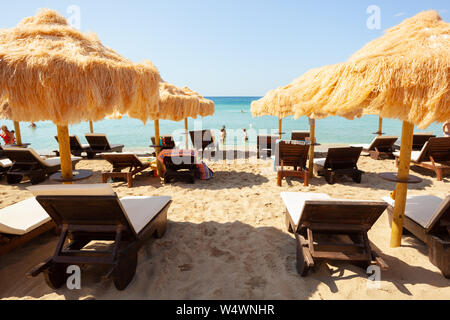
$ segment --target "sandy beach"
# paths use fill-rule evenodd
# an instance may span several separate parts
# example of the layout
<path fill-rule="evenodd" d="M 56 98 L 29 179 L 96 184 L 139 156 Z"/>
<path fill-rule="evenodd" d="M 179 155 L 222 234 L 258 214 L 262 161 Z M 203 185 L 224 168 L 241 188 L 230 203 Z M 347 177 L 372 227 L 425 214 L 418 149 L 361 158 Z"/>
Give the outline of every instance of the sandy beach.
<path fill-rule="evenodd" d="M 52 233 L 48 233 L 0 258 L 0 298 L 5 299 L 450 299 L 450 283 L 428 259 L 426 246 L 412 236 L 404 235 L 402 248 L 389 248 L 390 229 L 386 212 L 383 214 L 370 231 L 369 238 L 375 249 L 389 265 L 389 270 L 381 272 L 381 288 L 368 288 L 366 274 L 362 269 L 347 263 L 330 262 L 318 265 L 315 271 L 305 278 L 298 276 L 295 266 L 296 247 L 293 235 L 286 231 L 284 216 L 285 209 L 280 196 L 281 191 L 321 192 L 337 198 L 378 200 L 391 192 L 395 186 L 377 176 L 378 172 L 395 171 L 394 160 L 375 161 L 366 156 L 361 156 L 358 167 L 365 172 L 361 184 L 353 183 L 350 178 L 342 178 L 336 185 L 328 185 L 322 177 L 313 177 L 309 187 L 304 187 L 303 182 L 294 178 L 283 181 L 283 187 L 276 187 L 276 175 L 269 160 L 230 161 L 206 162 L 215 173 L 213 180 L 197 181 L 193 185 L 180 182 L 166 185 L 147 173 L 136 177 L 134 187 L 130 189 L 123 183 L 113 183 L 113 188 L 120 197 L 132 195 L 152 196 L 167 195 L 172 197 L 173 202 L 169 210 L 167 232 L 162 239 L 150 241 L 141 247 L 136 275 L 125 291 L 117 291 L 111 280 L 100 280 L 103 268 L 91 267 L 88 272 L 82 269 L 82 290 L 64 289 L 53 291 L 46 285 L 42 276 L 30 279 L 25 277 L 26 272 L 52 254 L 58 238 Z M 424 179 L 422 183 L 410 186 L 409 194 L 431 194 L 443 197 L 449 193 L 449 177 L 439 183 L 429 171 L 414 168 L 412 173 Z M 4 179 L 0 183 L 0 209 L 33 196 L 25 188 L 31 185 L 27 180 L 16 186 L 9 186 Z M 101 183 L 101 172 L 111 169 L 105 160 L 82 160 L 76 168 L 94 170 L 94 175 L 81 183 Z"/>

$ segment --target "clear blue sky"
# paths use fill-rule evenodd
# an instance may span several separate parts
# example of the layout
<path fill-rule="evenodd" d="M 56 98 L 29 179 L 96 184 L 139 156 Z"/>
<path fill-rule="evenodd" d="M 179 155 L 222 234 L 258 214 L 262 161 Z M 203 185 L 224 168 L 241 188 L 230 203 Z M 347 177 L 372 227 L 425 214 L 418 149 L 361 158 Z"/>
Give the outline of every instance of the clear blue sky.
<path fill-rule="evenodd" d="M 78 5 L 81 11 L 81 31 L 95 31 L 103 43 L 135 62 L 149 59 L 156 65 L 164 79 L 180 86 L 186 85 L 206 96 L 259 96 L 276 87 L 287 84 L 311 68 L 344 61 L 367 42 L 382 35 L 383 31 L 393 26 L 423 10 L 432 9 L 438 10 L 444 20 L 449 21 L 449 0 L 416 1 L 346 0 L 341 1 L 225 0 L 159 1 L 147 0 L 116 1 L 96 0 L 21 0 L 17 1 L 5 1 L 0 12 L 0 28 L 14 27 L 24 17 L 34 15 L 37 9 L 45 7 L 55 9 L 67 17 L 71 15 L 67 10 L 70 5 Z M 381 30 L 371 30 L 365 25 L 369 15 L 365 10 L 371 5 L 379 6 L 381 15 Z"/>

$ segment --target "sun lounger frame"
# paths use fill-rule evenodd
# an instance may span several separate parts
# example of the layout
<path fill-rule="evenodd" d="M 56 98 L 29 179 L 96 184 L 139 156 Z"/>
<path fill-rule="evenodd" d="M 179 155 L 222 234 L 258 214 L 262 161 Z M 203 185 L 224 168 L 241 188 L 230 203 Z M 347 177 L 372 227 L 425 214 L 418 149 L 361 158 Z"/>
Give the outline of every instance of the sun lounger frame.
<path fill-rule="evenodd" d="M 203 155 L 205 150 L 209 148 L 213 148 L 213 153 L 217 149 L 218 151 L 218 145 L 216 144 L 213 131 L 209 129 L 204 129 L 206 130 L 189 131 L 189 133 L 191 140 L 193 146 L 196 151 L 200 153 L 202 159 L 203 159 Z M 201 134 L 202 141 L 201 139 L 201 145 L 198 140 Z"/>
<path fill-rule="evenodd" d="M 347 261 L 366 269 L 370 265 L 375 264 L 384 270 L 389 267 L 378 254 L 372 250 L 367 233 L 387 207 L 387 203 L 378 201 L 362 201 L 320 200 L 306 200 L 300 222 L 297 226 L 286 209 L 286 226 L 289 232 L 293 232 L 296 239 L 297 272 L 302 276 L 307 276 L 309 269 L 314 268 L 318 261 L 331 260 Z M 319 241 L 316 236 L 322 234 L 328 234 L 348 236 L 352 241 L 348 242 L 331 241 L 327 242 Z"/>
<path fill-rule="evenodd" d="M 305 138 L 310 138 L 310 132 L 308 131 L 292 131 L 291 134 L 291 140 L 295 140 L 304 141 L 307 139 Z"/>
<path fill-rule="evenodd" d="M 357 166 L 358 161 L 363 147 L 341 147 L 339 148 L 329 148 L 325 162 L 323 166 L 316 164 L 314 166 L 319 175 L 324 175 L 326 180 L 328 184 L 334 184 L 336 175 L 341 174 L 350 175 L 355 183 L 360 183 L 363 171 L 359 170 Z"/>
<path fill-rule="evenodd" d="M 123 179 L 127 182 L 128 188 L 132 188 L 134 176 L 150 167 L 150 163 L 146 163 L 141 161 L 137 156 L 133 154 L 117 154 L 101 154 L 102 158 L 109 162 L 113 167 L 111 172 L 102 172 L 102 182 L 105 183 L 107 182 L 109 178 L 114 179 L 116 178 Z M 129 169 L 126 173 L 121 171 L 125 169 Z"/>
<path fill-rule="evenodd" d="M 257 138 L 257 159 L 260 159 L 262 155 L 264 158 L 268 157 L 272 157 L 271 156 L 275 149 L 275 146 L 276 140 L 280 139 L 280 137 L 276 135 L 258 135 Z"/>
<path fill-rule="evenodd" d="M 290 141 L 280 141 L 278 147 L 280 168 L 277 172 L 277 185 L 281 187 L 283 178 L 288 177 L 296 177 L 304 180 L 304 186 L 309 186 L 308 177 L 308 168 L 306 167 L 306 163 L 308 158 L 309 144 L 294 143 L 290 143 Z M 286 166 L 294 167 L 294 170 L 286 170 L 285 167 Z"/>
<path fill-rule="evenodd" d="M 411 160 L 411 164 L 435 171 L 436 175 L 437 181 L 442 181 L 444 176 L 448 173 L 450 173 L 450 137 L 435 137 L 429 139 L 425 144 L 422 149 L 421 154 L 417 160 L 418 161 Z M 395 157 L 396 161 L 396 165 L 398 168 L 399 160 L 399 156 Z"/>
<path fill-rule="evenodd" d="M 161 146 L 160 145 L 160 150 L 170 149 L 174 149 L 176 146 L 175 141 L 174 141 L 172 136 L 171 135 L 168 135 L 164 136 L 160 136 L 160 138 L 164 138 L 165 140 L 165 145 Z M 151 139 L 152 145 L 155 146 L 156 144 L 156 140 L 154 136 L 152 136 Z"/>
<path fill-rule="evenodd" d="M 169 183 L 175 180 L 180 180 L 185 181 L 189 183 L 195 183 L 196 172 L 197 172 L 196 160 L 195 156 L 183 156 L 181 157 L 177 156 L 177 161 L 181 164 L 174 163 L 172 156 L 165 156 L 164 161 L 165 171 L 163 177 L 165 183 Z"/>
<path fill-rule="evenodd" d="M 90 147 L 83 147 L 83 146 L 76 135 L 71 135 L 70 137 L 69 135 L 70 141 L 70 146 L 71 154 L 78 157 L 81 157 L 83 152 L 87 152 L 86 153 L 90 150 Z M 57 150 L 53 151 L 58 157 L 60 156 L 59 151 L 60 150 Z M 55 140 L 59 143 L 58 136 L 55 136 Z"/>
<path fill-rule="evenodd" d="M 16 148 L 6 148 L 3 152 L 14 164 L 7 170 L 7 180 L 8 184 L 15 184 L 20 183 L 24 176 L 28 176 L 32 185 L 44 182 L 47 176 L 57 172 L 61 169 L 61 165 L 46 166 L 35 157 L 39 157 L 38 153 L 33 155 L 32 149 Z M 75 166 L 80 161 L 75 159 L 72 163 L 72 169 L 75 170 Z"/>
<path fill-rule="evenodd" d="M 119 152 L 119 153 L 123 151 L 124 145 L 119 144 L 115 145 L 110 144 L 108 139 L 105 134 L 85 134 L 85 137 L 90 147 L 87 151 L 87 159 L 93 159 L 97 153 L 111 152 Z"/>
<path fill-rule="evenodd" d="M 394 144 L 399 138 L 395 136 L 377 136 L 368 149 L 363 149 L 364 151 L 369 152 L 370 157 L 375 160 L 390 159 L 395 159 L 393 154 L 394 150 Z"/>
<path fill-rule="evenodd" d="M 53 289 L 59 289 L 65 282 L 67 277 L 66 270 L 67 265 L 92 264 L 100 264 L 110 266 L 103 278 L 107 279 L 112 276 L 117 290 L 124 290 L 132 280 L 136 271 L 138 250 L 144 243 L 152 237 L 160 238 L 165 234 L 167 223 L 167 212 L 172 201 L 168 202 L 137 235 L 125 216 L 123 208 L 117 196 L 37 196 L 36 199 L 53 219 L 61 231 L 58 243 L 53 256 L 33 268 L 27 275 L 32 278 L 43 272 L 47 283 Z M 84 246 L 94 240 L 114 240 L 113 248 L 107 251 L 83 250 Z M 84 207 L 84 211 L 74 208 Z M 65 244 L 70 239 L 69 244 Z"/>
<path fill-rule="evenodd" d="M 427 245 L 428 251 L 428 255 L 430 262 L 438 268 L 446 278 L 450 278 L 450 201 L 447 199 L 443 201 L 448 201 L 446 206 L 442 208 L 442 212 L 434 218 L 434 222 L 430 228 L 426 229 L 405 214 L 403 227 Z M 392 224 L 392 220 L 394 209 L 390 204 L 387 209 L 390 224 Z"/>

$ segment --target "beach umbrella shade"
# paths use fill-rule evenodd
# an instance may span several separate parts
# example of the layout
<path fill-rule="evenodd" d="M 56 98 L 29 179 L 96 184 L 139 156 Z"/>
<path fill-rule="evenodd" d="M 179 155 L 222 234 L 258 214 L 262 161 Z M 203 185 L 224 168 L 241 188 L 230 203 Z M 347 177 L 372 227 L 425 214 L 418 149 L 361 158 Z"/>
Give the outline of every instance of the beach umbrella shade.
<path fill-rule="evenodd" d="M 127 114 L 131 117 L 144 121 L 157 115 L 159 110 L 159 73 L 150 61 L 137 65 L 101 44 L 94 33 L 85 34 L 69 26 L 66 19 L 53 10 L 43 9 L 36 16 L 23 19 L 15 28 L 0 30 L 0 107 L 0 116 L 15 121 L 24 121 L 35 122 L 45 120 L 51 120 L 57 125 L 60 148 L 62 175 L 64 180 L 71 180 L 72 176 L 68 130 L 68 125 L 86 121 L 97 121 L 112 113 Z"/>
<path fill-rule="evenodd" d="M 450 117 L 450 24 L 442 20 L 438 13 L 432 10 L 423 12 L 386 31 L 385 35 L 370 42 L 352 56 L 347 62 L 311 70 L 293 82 L 288 99 L 295 117 L 310 116 L 317 118 L 328 116 L 341 116 L 351 119 L 367 114 L 377 114 L 383 118 L 393 118 L 403 121 L 400 161 L 397 176 L 400 181 L 408 181 L 414 124 L 423 129 L 434 122 L 446 122 Z M 401 246 L 401 239 L 408 183 L 398 182 L 396 187 L 395 206 L 392 226 L 391 247 Z"/>

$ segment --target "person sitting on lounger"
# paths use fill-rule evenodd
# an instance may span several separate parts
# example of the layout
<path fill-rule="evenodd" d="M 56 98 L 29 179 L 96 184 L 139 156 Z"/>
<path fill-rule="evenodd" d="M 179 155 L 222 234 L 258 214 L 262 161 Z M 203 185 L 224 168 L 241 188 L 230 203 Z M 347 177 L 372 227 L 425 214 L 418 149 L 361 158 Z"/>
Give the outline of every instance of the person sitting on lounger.
<path fill-rule="evenodd" d="M 14 131 L 9 131 L 6 125 L 4 125 L 1 127 L 2 133 L 1 131 L 0 136 L 4 141 L 5 145 L 11 145 L 15 143 L 15 138 Z"/>

